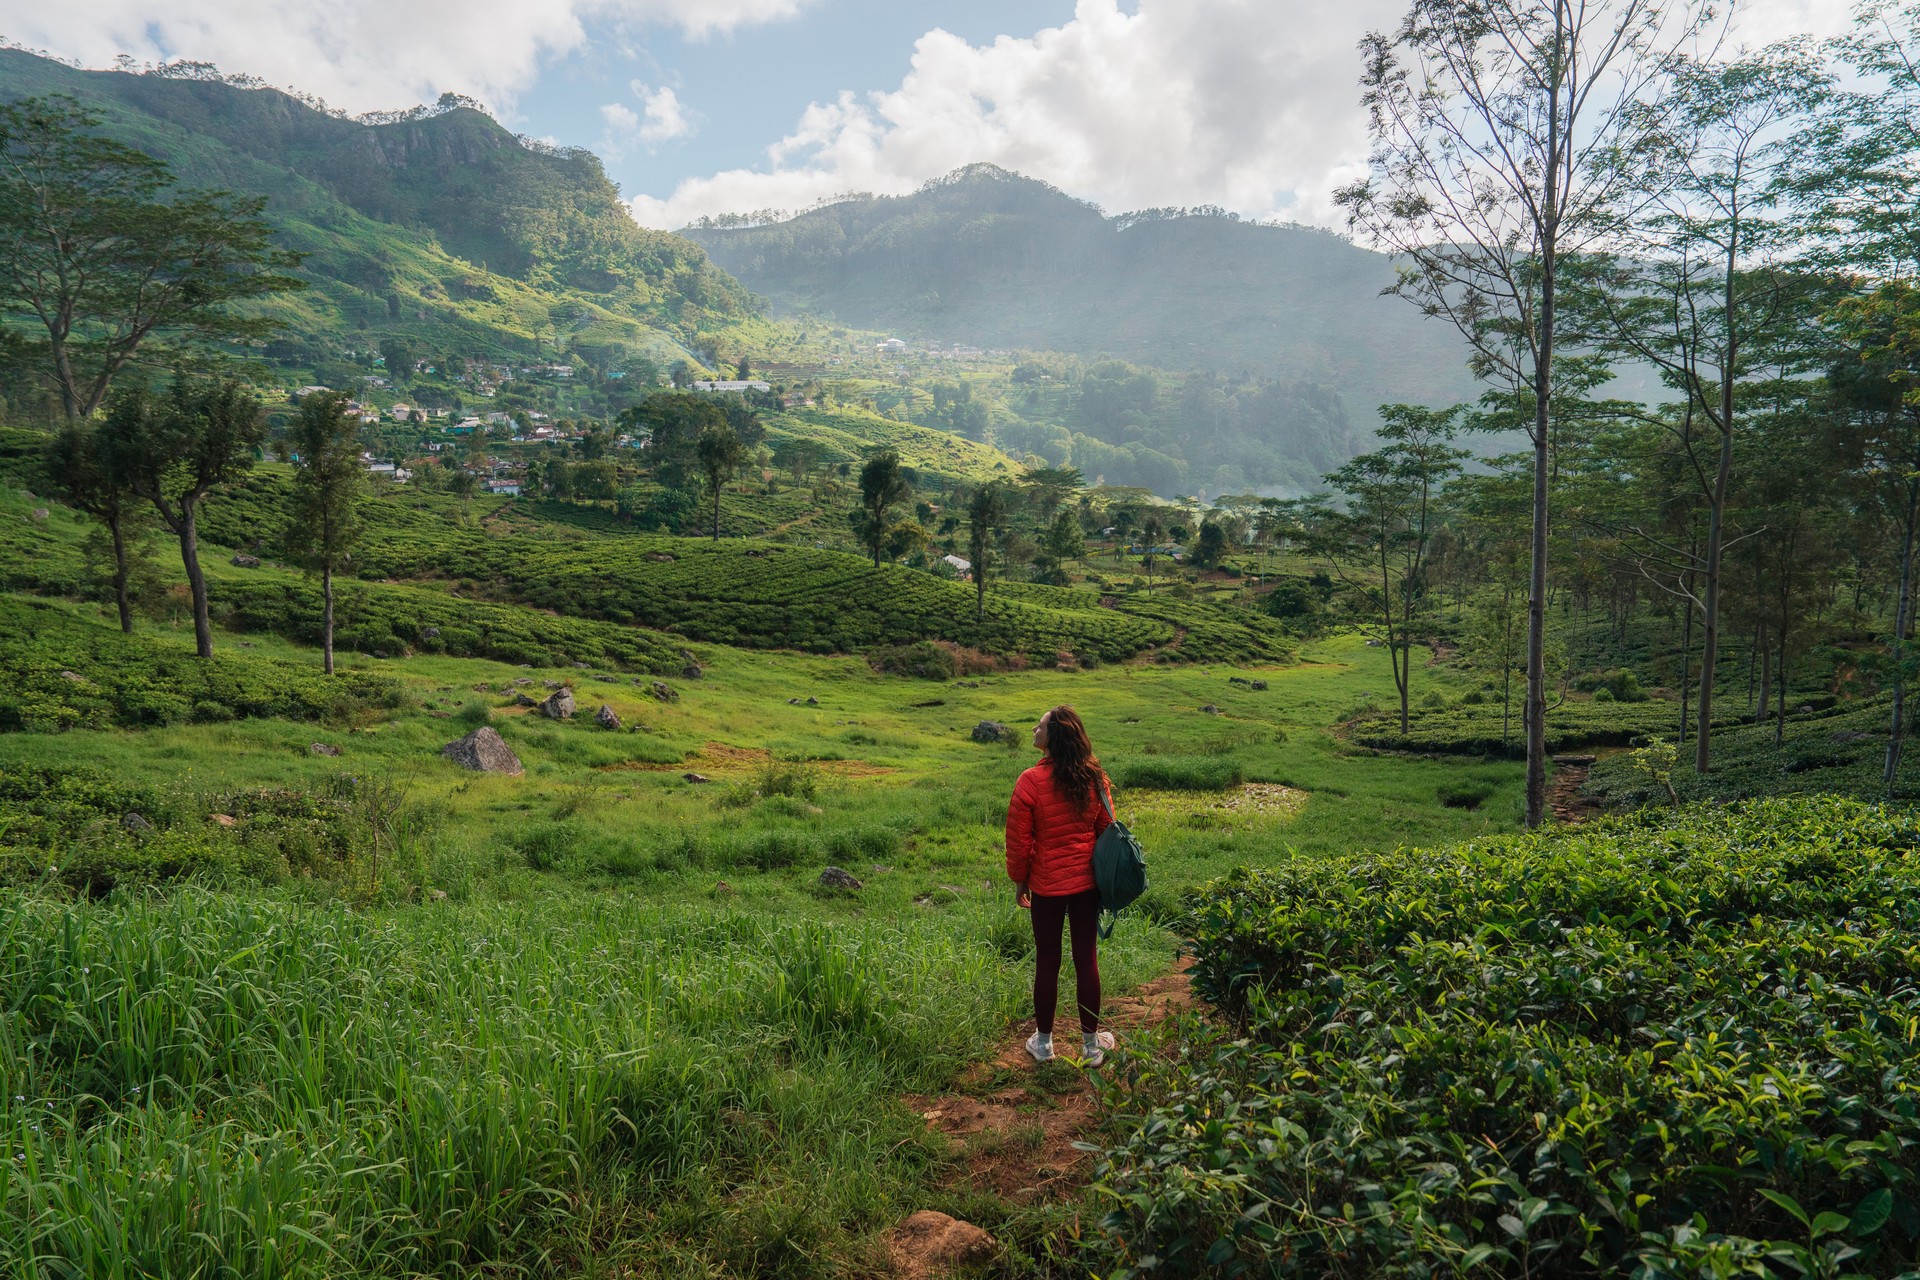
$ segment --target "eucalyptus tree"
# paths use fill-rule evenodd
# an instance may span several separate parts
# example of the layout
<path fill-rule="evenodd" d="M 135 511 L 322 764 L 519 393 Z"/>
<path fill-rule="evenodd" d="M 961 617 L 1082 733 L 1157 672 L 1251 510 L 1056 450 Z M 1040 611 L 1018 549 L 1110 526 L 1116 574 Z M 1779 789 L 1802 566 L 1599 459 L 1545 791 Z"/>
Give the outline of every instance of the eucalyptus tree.
<path fill-rule="evenodd" d="M 1901 543 L 1897 592 L 1890 638 L 1891 720 L 1882 782 L 1891 797 L 1908 733 L 1907 684 L 1913 664 L 1909 649 L 1916 602 L 1916 524 L 1920 524 L 1920 446 L 1914 435 L 1920 404 L 1920 186 L 1914 179 L 1916 155 L 1920 155 L 1920 4 L 1913 0 L 1868 0 L 1857 7 L 1854 30 L 1828 47 L 1853 73 L 1797 142 L 1807 161 L 1796 185 L 1802 216 L 1814 239 L 1814 249 L 1831 268 L 1859 282 L 1859 295 L 1836 309 L 1836 320 L 1855 352 L 1829 375 L 1857 405 L 1851 420 L 1861 431 L 1860 464 L 1873 479 L 1874 502 L 1886 511 Z"/>
<path fill-rule="evenodd" d="M 1320 548 L 1338 573 L 1367 598 L 1383 623 L 1399 701 L 1401 734 L 1408 733 L 1413 632 L 1426 598 L 1429 555 L 1436 524 L 1437 492 L 1458 472 L 1467 453 L 1452 446 L 1461 429 L 1464 406 L 1438 411 L 1411 405 L 1382 405 L 1381 449 L 1357 456 L 1324 479 L 1339 505 L 1329 509 L 1320 527 Z"/>
<path fill-rule="evenodd" d="M 1558 291 L 1563 257 L 1586 249 L 1631 175 L 1602 162 L 1644 125 L 1632 107 L 1660 97 L 1672 47 L 1697 39 L 1711 16 L 1702 0 L 1415 0 L 1398 29 L 1363 39 L 1363 92 L 1373 146 L 1369 176 L 1337 193 L 1355 232 L 1403 260 L 1396 291 L 1465 336 L 1474 373 L 1501 389 L 1530 396 L 1533 483 L 1527 647 L 1527 826 L 1546 819 L 1545 684 L 1550 438 L 1560 326 Z"/>
<path fill-rule="evenodd" d="M 1690 602 L 1698 609 L 1702 635 L 1701 667 L 1695 706 L 1694 769 L 1703 775 L 1710 768 L 1713 710 L 1721 636 L 1722 578 L 1737 439 L 1749 424 L 1741 393 L 1743 380 L 1766 376 L 1811 328 L 1812 314 L 1805 304 L 1814 279 L 1794 260 L 1798 239 L 1793 223 L 1775 214 L 1794 171 L 1798 126 L 1825 96 L 1829 74 L 1804 49 L 1785 45 L 1728 63 L 1678 61 L 1664 98 L 1634 108 L 1644 127 L 1610 159 L 1622 172 L 1614 251 L 1594 266 L 1583 294 L 1598 340 L 1625 357 L 1651 366 L 1683 403 L 1652 419 L 1670 427 L 1704 507 L 1705 530 L 1689 569 L 1699 582 Z"/>

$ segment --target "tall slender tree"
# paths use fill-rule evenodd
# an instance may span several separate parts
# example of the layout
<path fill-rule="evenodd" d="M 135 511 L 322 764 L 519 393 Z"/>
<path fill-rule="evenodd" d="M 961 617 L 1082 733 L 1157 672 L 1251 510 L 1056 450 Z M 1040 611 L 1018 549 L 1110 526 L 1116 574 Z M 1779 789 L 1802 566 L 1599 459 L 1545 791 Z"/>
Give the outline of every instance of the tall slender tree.
<path fill-rule="evenodd" d="M 1624 206 L 1616 226 L 1624 245 L 1602 273 L 1602 287 L 1582 292 L 1604 327 L 1599 340 L 1658 370 L 1666 384 L 1685 398 L 1680 410 L 1661 417 L 1675 432 L 1704 504 L 1706 525 L 1697 565 L 1702 652 L 1695 711 L 1694 769 L 1703 775 L 1710 768 L 1713 710 L 1720 650 L 1722 578 L 1737 439 L 1747 426 L 1740 385 L 1757 370 L 1764 376 L 1793 338 L 1795 321 L 1812 318 L 1801 302 L 1809 279 L 1791 264 L 1791 224 L 1775 215 L 1792 162 L 1794 126 L 1826 90 L 1826 73 L 1807 54 L 1789 47 L 1728 63 L 1680 63 L 1665 99 L 1635 109 L 1647 122 L 1614 162 L 1633 171 L 1619 182 Z"/>
<path fill-rule="evenodd" d="M 746 457 L 746 448 L 730 426 L 723 422 L 709 425 L 703 428 L 697 440 L 695 449 L 701 471 L 705 478 L 711 497 L 711 539 L 717 542 L 720 522 L 720 500 L 725 484 L 737 474 Z"/>
<path fill-rule="evenodd" d="M 1459 471 L 1464 452 L 1453 447 L 1465 409 L 1460 406 L 1438 411 L 1410 405 L 1383 405 L 1382 449 L 1356 457 L 1325 478 L 1344 505 L 1322 523 L 1321 546 L 1335 570 L 1370 598 L 1384 626 L 1399 703 L 1401 734 L 1409 732 L 1413 632 L 1426 596 L 1429 556 L 1436 519 L 1435 500 L 1439 489 Z"/>
<path fill-rule="evenodd" d="M 968 500 L 967 515 L 969 554 L 976 592 L 976 622 L 984 620 L 984 598 L 996 534 L 1006 515 L 1006 505 L 1004 492 L 999 482 L 990 482 L 977 488 Z"/>
<path fill-rule="evenodd" d="M 1403 259 L 1398 291 L 1429 315 L 1450 321 L 1468 339 L 1472 369 L 1497 387 L 1531 398 L 1534 461 L 1527 656 L 1527 826 L 1546 819 L 1545 684 L 1550 442 L 1559 325 L 1558 292 L 1563 255 L 1580 252 L 1617 199 L 1625 171 L 1594 162 L 1631 142 L 1624 135 L 1639 123 L 1628 107 L 1658 96 L 1669 39 L 1692 39 L 1709 13 L 1700 0 L 1416 0 L 1394 34 L 1372 33 L 1363 42 L 1363 91 L 1373 145 L 1369 176 L 1338 193 L 1356 232 Z"/>
<path fill-rule="evenodd" d="M 335 574 L 346 569 L 361 528 L 359 500 L 366 488 L 366 474 L 360 460 L 358 417 L 347 409 L 348 396 L 343 392 L 327 392 L 306 396 L 289 430 L 287 443 L 293 454 L 295 476 L 286 545 L 292 560 L 321 576 L 323 595 L 322 634 L 324 673 L 334 675 Z"/>

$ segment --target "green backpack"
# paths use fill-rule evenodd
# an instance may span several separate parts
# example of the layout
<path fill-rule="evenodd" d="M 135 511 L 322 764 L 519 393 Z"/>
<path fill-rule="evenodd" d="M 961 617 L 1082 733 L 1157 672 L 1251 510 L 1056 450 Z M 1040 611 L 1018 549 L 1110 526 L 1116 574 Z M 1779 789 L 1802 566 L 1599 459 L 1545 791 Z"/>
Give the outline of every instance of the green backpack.
<path fill-rule="evenodd" d="M 1102 916 L 1099 932 L 1101 939 L 1110 937 L 1119 912 L 1142 894 L 1147 886 L 1144 852 L 1138 839 L 1114 814 L 1106 786 L 1101 786 L 1100 798 L 1110 817 L 1110 825 L 1103 830 L 1096 842 L 1093 853 L 1093 868 Z"/>

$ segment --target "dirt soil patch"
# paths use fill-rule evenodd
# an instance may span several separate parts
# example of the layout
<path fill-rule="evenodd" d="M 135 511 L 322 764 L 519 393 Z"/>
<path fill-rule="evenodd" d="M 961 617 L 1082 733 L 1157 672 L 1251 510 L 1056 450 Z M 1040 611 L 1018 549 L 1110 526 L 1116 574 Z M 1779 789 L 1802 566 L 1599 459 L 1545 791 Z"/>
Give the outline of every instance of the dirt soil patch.
<path fill-rule="evenodd" d="M 1554 768 L 1549 784 L 1548 803 L 1556 821 L 1568 824 L 1578 824 L 1600 815 L 1603 808 L 1597 799 L 1581 794 L 1597 756 L 1562 754 L 1551 757 Z"/>
<path fill-rule="evenodd" d="M 1026 1205 L 1071 1197 L 1091 1174 L 1091 1154 L 1075 1147 L 1093 1133 L 1097 1119 L 1093 1089 L 1087 1071 L 1068 1058 L 1038 1064 L 1026 1053 L 1025 1042 L 1036 1026 L 1030 1018 L 1010 1029 L 995 1057 L 964 1072 L 956 1092 L 942 1096 L 907 1095 L 903 1100 L 958 1146 L 961 1160 L 949 1184 L 990 1192 L 1014 1204 Z M 1148 1027 L 1195 1003 L 1188 973 L 1192 960 L 1183 956 L 1173 972 L 1128 995 L 1105 1001 L 1101 1022 L 1124 1045 L 1127 1032 Z M 1074 1046 L 1077 1027 L 1057 1023 L 1057 1044 Z"/>

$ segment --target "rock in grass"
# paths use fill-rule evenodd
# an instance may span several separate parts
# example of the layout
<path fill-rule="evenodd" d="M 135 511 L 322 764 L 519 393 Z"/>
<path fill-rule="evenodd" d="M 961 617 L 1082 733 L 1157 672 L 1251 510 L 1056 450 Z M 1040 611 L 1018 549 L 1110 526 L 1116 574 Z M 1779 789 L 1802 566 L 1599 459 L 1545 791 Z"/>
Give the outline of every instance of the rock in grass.
<path fill-rule="evenodd" d="M 610 705 L 602 704 L 595 715 L 595 721 L 603 728 L 616 731 L 623 727 L 620 718 L 613 710 Z"/>
<path fill-rule="evenodd" d="M 136 834 L 144 834 L 153 830 L 153 826 L 144 816 L 137 812 L 128 812 L 121 820 L 122 827 L 129 832 Z"/>
<path fill-rule="evenodd" d="M 972 740 L 981 743 L 992 743 L 999 742 L 1010 736 L 1011 731 L 1005 723 L 991 721 L 981 721 L 976 724 L 971 733 Z"/>
<path fill-rule="evenodd" d="M 864 887 L 862 882 L 844 869 L 834 866 L 828 866 L 821 874 L 818 882 L 821 886 L 832 889 L 855 891 Z"/>
<path fill-rule="evenodd" d="M 711 778 L 701 773 L 689 771 L 683 774 L 683 779 L 690 784 L 706 784 L 712 782 Z"/>
<path fill-rule="evenodd" d="M 1203 714 L 1214 715 L 1218 715 L 1222 714 L 1220 709 L 1217 705 L 1209 703 L 1199 709 Z"/>
<path fill-rule="evenodd" d="M 243 553 L 235 553 L 231 558 L 230 563 L 237 567 L 258 568 L 262 565 L 259 557 Z"/>
<path fill-rule="evenodd" d="M 312 742 L 308 749 L 311 755 L 322 757 L 337 757 L 341 755 L 341 751 L 339 747 L 323 742 Z"/>
<path fill-rule="evenodd" d="M 1266 691 L 1269 687 L 1268 682 L 1263 680 L 1256 680 L 1250 681 L 1250 688 L 1254 691 Z"/>
<path fill-rule="evenodd" d="M 482 726 L 464 737 L 443 747 L 441 755 L 470 770 L 516 776 L 523 774 L 524 770 L 520 760 L 491 726 Z"/>
<path fill-rule="evenodd" d="M 669 703 L 677 701 L 679 697 L 678 693 L 662 681 L 652 681 L 650 687 L 650 692 L 655 699 L 664 703 Z"/>
<path fill-rule="evenodd" d="M 551 719 L 560 720 L 568 719 L 575 713 L 576 705 L 572 690 L 565 688 L 560 688 L 538 705 L 541 714 Z"/>

